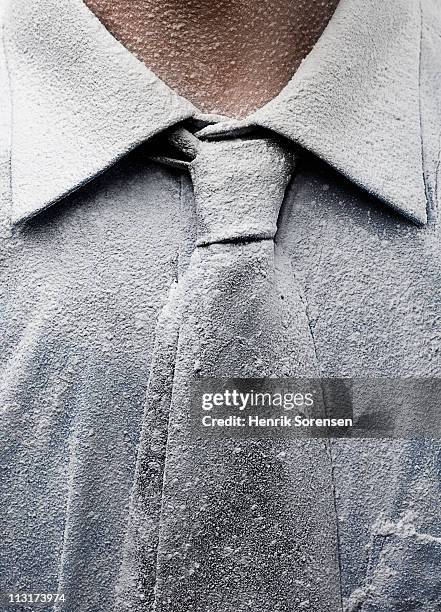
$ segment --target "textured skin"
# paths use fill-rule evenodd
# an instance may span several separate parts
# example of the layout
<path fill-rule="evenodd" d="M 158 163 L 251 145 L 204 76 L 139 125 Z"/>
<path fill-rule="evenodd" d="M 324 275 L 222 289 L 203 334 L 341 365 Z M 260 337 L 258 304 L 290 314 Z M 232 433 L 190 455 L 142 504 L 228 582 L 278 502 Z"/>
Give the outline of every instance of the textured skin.
<path fill-rule="evenodd" d="M 287 83 L 322 32 L 336 7 L 338 0 L 264 0 L 218 1 L 198 0 L 85 0 L 87 4 L 113 34 L 119 40 L 168 84 L 190 100 L 203 111 L 238 117 L 252 112 L 273 98 Z"/>
<path fill-rule="evenodd" d="M 0 198 L 1 425 L 2 547 L 1 590 L 66 591 L 68 612 L 102 612 L 112 609 L 123 553 L 123 545 L 157 319 L 175 277 L 186 270 L 197 239 L 193 192 L 189 174 L 149 160 L 157 151 L 153 141 L 115 163 L 144 137 L 161 131 L 190 108 L 172 96 L 177 115 L 159 112 L 169 95 L 153 79 L 151 89 L 130 58 L 93 17 L 78 27 L 81 35 L 66 41 L 68 28 L 48 30 L 52 43 L 42 50 L 35 35 L 49 25 L 40 15 L 43 3 L 14 1 L 28 26 L 18 33 L 8 20 L 7 44 L 15 123 L 11 166 L 8 80 L 3 57 L 0 63 Z M 441 18 L 437 1 L 424 0 L 420 27 L 419 2 L 368 3 L 350 0 L 340 5 L 319 47 L 312 53 L 308 71 L 301 69 L 284 104 L 279 100 L 264 120 L 324 157 L 330 166 L 301 150 L 296 176 L 288 190 L 279 219 L 276 242 L 288 256 L 287 286 L 295 285 L 303 302 L 318 366 L 324 376 L 440 376 L 440 233 L 439 218 Z M 349 611 L 434 611 L 440 607 L 440 443 L 428 442 L 341 442 L 333 444 L 343 594 Z M 355 37 L 357 17 L 374 21 L 354 49 L 352 69 L 342 63 L 343 21 Z M 45 3 L 62 16 L 77 3 Z M 430 223 L 418 227 L 408 217 L 425 221 L 426 203 Z M 133 77 L 115 86 L 126 67 Z M 388 75 L 365 85 L 362 76 Z M 399 36 L 390 29 L 394 18 L 400 23 Z M 150 120 L 140 92 L 144 92 L 152 114 Z M 56 203 L 57 198 L 81 185 L 80 189 Z M 28 52 L 15 42 L 25 36 Z M 33 214 L 35 218 L 19 226 L 17 221 Z M 102 58 L 117 58 L 110 66 Z"/>

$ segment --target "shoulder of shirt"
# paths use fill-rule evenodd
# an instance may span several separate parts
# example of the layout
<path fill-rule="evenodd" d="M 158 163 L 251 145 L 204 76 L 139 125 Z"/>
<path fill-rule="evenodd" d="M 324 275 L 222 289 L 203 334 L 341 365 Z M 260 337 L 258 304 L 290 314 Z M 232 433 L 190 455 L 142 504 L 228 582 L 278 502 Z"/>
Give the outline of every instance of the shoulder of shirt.
<path fill-rule="evenodd" d="M 421 0 L 421 14 L 422 20 L 420 58 L 420 87 L 421 125 L 426 189 L 429 201 L 433 202 L 433 206 L 439 209 L 441 202 L 441 5 L 439 0 Z M 434 216 L 439 218 L 439 212 L 433 211 Z"/>
<path fill-rule="evenodd" d="M 4 44 L 4 32 L 3 27 L 4 21 L 3 17 L 6 5 L 6 0 L 0 0 L 0 212 L 1 222 L 9 217 L 10 197 L 10 124 L 11 118 L 9 81 Z"/>

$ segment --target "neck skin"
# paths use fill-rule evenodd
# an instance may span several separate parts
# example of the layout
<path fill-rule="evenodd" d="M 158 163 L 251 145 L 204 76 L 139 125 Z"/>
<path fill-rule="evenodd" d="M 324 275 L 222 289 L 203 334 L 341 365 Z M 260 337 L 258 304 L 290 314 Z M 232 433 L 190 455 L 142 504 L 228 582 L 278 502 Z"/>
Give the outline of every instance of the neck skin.
<path fill-rule="evenodd" d="M 202 111 L 236 117 L 244 117 L 275 97 L 288 82 L 323 31 L 340 0 L 83 0 L 115 37 L 173 89 L 196 105 Z"/>

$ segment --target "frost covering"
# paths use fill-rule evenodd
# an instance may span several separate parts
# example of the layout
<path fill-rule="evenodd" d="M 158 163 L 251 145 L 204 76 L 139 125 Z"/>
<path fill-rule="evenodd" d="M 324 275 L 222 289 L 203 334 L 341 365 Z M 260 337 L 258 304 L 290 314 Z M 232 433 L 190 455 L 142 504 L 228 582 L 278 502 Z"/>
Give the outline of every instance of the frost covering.
<path fill-rule="evenodd" d="M 287 470 L 293 462 L 301 466 L 295 445 L 276 457 L 268 446 L 235 447 L 224 459 L 233 483 L 221 496 L 228 499 L 231 521 L 224 516 L 204 553 L 218 555 L 205 565 L 197 557 L 191 534 L 215 526 L 216 516 L 201 513 L 201 473 L 206 479 L 212 508 L 226 473 L 205 473 L 187 452 L 183 466 L 175 462 L 183 431 L 172 439 L 170 462 L 184 486 L 175 494 L 181 503 L 174 514 L 171 496 L 165 496 L 164 523 L 144 524 L 137 510 L 147 494 L 130 496 L 151 433 L 143 416 L 149 375 L 162 373 L 156 388 L 170 390 L 170 363 L 178 356 L 175 414 L 185 396 L 184 377 L 203 364 L 217 341 L 219 361 L 206 366 L 220 371 L 236 365 L 233 350 L 241 326 L 240 363 L 257 372 L 302 366 L 326 377 L 440 377 L 441 260 L 439 206 L 441 99 L 441 14 L 436 0 L 342 0 L 322 38 L 281 95 L 245 121 L 228 123 L 201 115 L 119 45 L 79 0 L 15 0 L 9 4 L 0 56 L 0 336 L 1 591 L 61 592 L 67 596 L 62 612 L 120 612 L 123 589 L 140 575 L 145 581 L 145 602 L 151 602 L 153 574 L 136 564 L 154 556 L 160 605 L 168 606 L 167 591 L 176 595 L 178 566 L 189 589 L 180 591 L 177 603 L 183 607 L 203 574 L 209 585 L 217 580 L 237 612 L 238 577 L 246 580 L 254 607 L 276 598 L 276 569 L 293 559 L 315 569 L 314 559 L 300 557 L 295 542 L 303 544 L 307 525 L 312 553 L 321 534 L 327 567 L 334 571 L 331 550 L 336 525 L 329 510 L 329 483 L 325 458 L 319 445 L 303 443 L 317 460 L 319 492 L 301 471 Z M 417 610 L 427 612 L 441 607 L 441 555 L 440 442 L 429 440 L 333 441 L 329 447 L 338 535 L 335 546 L 344 606 L 358 612 Z M 281 205 L 272 247 L 273 222 L 221 225 L 223 231 L 238 227 L 261 240 L 197 245 L 203 206 L 211 201 L 215 176 L 203 181 L 204 154 L 219 162 L 219 181 L 224 176 L 223 165 L 235 164 L 234 138 L 275 138 L 280 135 L 284 151 L 295 150 L 295 169 Z M 165 132 L 184 122 L 205 143 L 214 138 L 213 155 L 203 148 L 200 161 L 179 170 L 154 160 Z M 254 200 L 279 204 L 289 172 L 283 160 L 277 170 L 264 170 L 267 153 L 279 160 L 278 145 L 257 145 L 264 177 Z M 321 592 L 313 571 L 309 587 L 298 564 L 289 567 L 300 584 L 287 582 L 288 601 L 281 595 L 280 612 L 314 609 L 313 597 Z M 152 470 L 153 506 L 164 440 L 158 436 Z M 262 480 L 254 487 L 240 487 L 245 465 L 254 465 Z M 170 300 L 170 290 L 191 268 L 199 282 L 184 281 L 185 294 Z M 318 508 L 295 534 L 290 510 L 299 505 L 297 520 L 305 522 L 311 496 Z M 208 336 L 206 353 L 197 365 L 191 363 L 203 330 Z M 243 549 L 238 548 L 234 524 L 251 526 Z M 214 612 L 226 612 L 214 589 L 204 593 Z M 177 346 L 172 326 L 179 322 L 189 347 Z M 331 611 L 342 609 L 332 589 L 323 596 Z M 244 151 L 237 182 L 256 173 L 255 167 L 247 171 Z M 270 529 L 282 554 L 277 559 L 262 525 Z M 211 237 L 217 229 L 214 216 L 199 234 Z M 222 294 L 213 295 L 212 287 L 228 275 Z M 247 310 L 230 298 L 247 293 Z M 128 599 L 140 606 L 138 583 Z M 246 552 L 262 536 L 263 548 L 253 547 L 252 562 Z M 268 362 L 254 362 L 254 355 L 268 352 Z M 266 568 L 258 599 L 256 577 Z M 148 548 L 157 534 L 159 556 Z M 289 324 L 277 347 L 281 321 Z M 252 483 L 258 478 L 251 468 L 244 475 Z M 273 523 L 259 504 L 267 491 L 266 507 Z M 201 445 L 201 454 L 213 456 L 212 448 Z M 233 148 L 218 149 L 226 136 Z M 287 477 L 300 487 L 287 491 Z M 178 517 L 187 530 L 176 534 Z M 184 304 L 181 313 L 164 305 Z M 279 350 L 286 350 L 286 364 L 281 363 Z M 173 481 L 166 477 L 167 492 L 173 491 Z M 221 342 L 235 336 L 231 349 Z M 244 597 L 239 612 L 250 608 Z M 213 316 L 213 329 L 202 308 Z M 235 198 L 233 183 L 225 191 Z M 193 476 L 184 479 L 184 464 Z"/>

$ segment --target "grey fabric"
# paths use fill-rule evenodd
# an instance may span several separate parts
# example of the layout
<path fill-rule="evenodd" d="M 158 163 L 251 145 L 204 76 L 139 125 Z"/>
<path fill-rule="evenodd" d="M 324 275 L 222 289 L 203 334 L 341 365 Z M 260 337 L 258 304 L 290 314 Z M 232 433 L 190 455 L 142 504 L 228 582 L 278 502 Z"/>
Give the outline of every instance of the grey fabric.
<path fill-rule="evenodd" d="M 278 275 L 303 322 L 288 332 L 300 333 L 322 376 L 440 376 L 440 233 L 438 217 L 441 115 L 441 10 L 434 0 L 392 2 L 343 0 L 318 44 L 284 92 L 252 118 L 239 122 L 201 116 L 196 109 L 165 86 L 116 42 L 79 0 L 64 2 L 15 0 L 9 7 L 0 64 L 0 299 L 2 351 L 0 378 L 2 496 L 1 591 L 65 592 L 67 602 L 54 610 L 99 612 L 113 608 L 120 587 L 129 518 L 130 492 L 134 481 L 148 379 L 158 355 L 165 361 L 155 369 L 167 376 L 168 353 L 153 347 L 170 336 L 158 334 L 157 322 L 176 277 L 183 278 L 196 246 L 198 221 L 193 188 L 188 172 L 151 160 L 159 154 L 159 134 L 182 121 L 193 131 L 208 123 L 199 137 L 246 136 L 256 123 L 299 145 L 296 171 L 281 208 L 276 235 Z M 432 611 L 440 608 L 440 442 L 430 441 L 335 441 L 331 444 L 342 590 L 348 611 Z M 315 603 L 294 599 L 289 610 L 314 609 Z M 228 321 L 219 321 L 219 334 L 228 333 Z"/>
<path fill-rule="evenodd" d="M 184 274 L 173 289 L 160 320 L 148 390 L 135 485 L 116 610 L 201 611 L 292 610 L 297 602 L 323 612 L 340 607 L 340 591 L 336 536 L 337 526 L 333 495 L 332 468 L 326 441 L 214 439 L 195 433 L 191 405 L 193 381 L 202 378 L 318 375 L 315 355 L 303 305 L 290 273 L 290 263 L 275 246 L 276 221 L 293 165 L 292 154 L 271 141 L 259 139 L 204 142 L 189 167 L 194 187 L 197 222 L 197 247 Z"/>

